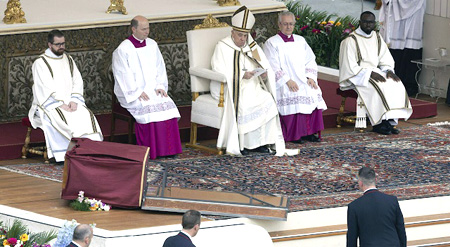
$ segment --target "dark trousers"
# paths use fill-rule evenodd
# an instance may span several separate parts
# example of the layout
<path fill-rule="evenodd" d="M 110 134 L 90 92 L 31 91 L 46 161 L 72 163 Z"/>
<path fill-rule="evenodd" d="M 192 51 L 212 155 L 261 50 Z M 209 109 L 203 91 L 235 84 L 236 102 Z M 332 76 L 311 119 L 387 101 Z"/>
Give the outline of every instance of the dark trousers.
<path fill-rule="evenodd" d="M 418 88 L 415 76 L 418 70 L 417 64 L 411 63 L 411 60 L 422 60 L 422 49 L 410 49 L 406 48 L 401 50 L 399 49 L 389 49 L 394 59 L 395 63 L 395 73 L 399 76 L 403 83 L 409 96 L 414 96 L 418 93 Z"/>
<path fill-rule="evenodd" d="M 446 104 L 450 106 L 450 80 L 449 78 L 449 82 L 447 91 Z"/>

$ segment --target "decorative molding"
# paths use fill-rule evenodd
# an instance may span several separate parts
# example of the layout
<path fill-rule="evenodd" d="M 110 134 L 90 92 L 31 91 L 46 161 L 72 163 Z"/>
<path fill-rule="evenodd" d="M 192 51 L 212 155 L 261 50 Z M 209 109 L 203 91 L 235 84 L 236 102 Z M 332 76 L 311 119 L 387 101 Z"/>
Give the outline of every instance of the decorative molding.
<path fill-rule="evenodd" d="M 194 29 L 201 29 L 212 28 L 225 27 L 230 26 L 226 23 L 225 22 L 221 22 L 212 16 L 212 14 L 208 14 L 206 18 L 203 21 L 203 23 L 195 26 Z"/>
<path fill-rule="evenodd" d="M 126 9 L 124 5 L 124 0 L 110 0 L 111 4 L 108 8 L 106 12 L 107 13 L 109 14 L 110 13 L 113 11 L 117 11 L 123 13 L 121 14 L 126 15 L 128 14 Z"/>
<path fill-rule="evenodd" d="M 7 8 L 4 13 L 5 15 L 3 19 L 3 22 L 7 24 L 22 23 L 26 23 L 25 14 L 21 7 L 21 5 L 20 0 L 9 0 L 7 4 Z"/>
<path fill-rule="evenodd" d="M 217 0 L 217 2 L 221 7 L 226 6 L 239 6 L 242 4 L 238 1 L 240 0 Z"/>

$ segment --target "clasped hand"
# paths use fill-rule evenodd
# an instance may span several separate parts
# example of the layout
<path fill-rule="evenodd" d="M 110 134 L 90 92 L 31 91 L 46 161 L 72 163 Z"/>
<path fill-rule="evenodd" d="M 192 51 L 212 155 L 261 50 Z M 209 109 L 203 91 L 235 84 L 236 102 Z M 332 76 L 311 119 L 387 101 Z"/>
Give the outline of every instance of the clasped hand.
<path fill-rule="evenodd" d="M 162 96 L 160 97 L 168 97 L 168 96 L 165 90 L 161 89 L 156 89 L 155 92 L 157 96 L 160 95 Z M 142 92 L 138 99 L 140 100 L 147 101 L 150 99 L 148 95 L 144 92 Z"/>
<path fill-rule="evenodd" d="M 70 104 L 64 104 L 59 107 L 64 110 L 69 112 L 73 112 L 77 110 L 77 103 L 76 103 L 72 101 L 70 102 L 68 103 Z"/>
<path fill-rule="evenodd" d="M 290 91 L 293 92 L 297 92 L 299 90 L 299 86 L 298 85 L 295 81 L 291 80 L 290 79 L 287 83 L 287 85 Z M 307 78 L 307 83 L 311 88 L 318 89 L 318 87 L 314 80 L 310 78 Z"/>
<path fill-rule="evenodd" d="M 246 71 L 243 77 L 245 79 L 251 79 L 254 75 L 257 72 L 253 71 Z M 265 72 L 259 76 L 263 77 L 262 78 L 262 79 L 266 79 L 267 77 L 267 72 Z"/>
<path fill-rule="evenodd" d="M 376 72 L 372 71 L 370 77 L 376 81 L 382 82 L 386 82 L 386 80 L 383 76 Z M 386 77 L 391 79 L 399 83 L 400 79 L 393 71 L 389 70 L 388 70 L 386 74 Z"/>

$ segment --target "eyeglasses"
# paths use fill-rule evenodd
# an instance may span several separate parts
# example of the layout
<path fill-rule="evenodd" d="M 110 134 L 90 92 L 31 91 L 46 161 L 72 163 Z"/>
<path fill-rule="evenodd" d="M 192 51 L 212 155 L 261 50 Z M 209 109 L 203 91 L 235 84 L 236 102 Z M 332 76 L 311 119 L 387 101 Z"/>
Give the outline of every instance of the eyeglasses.
<path fill-rule="evenodd" d="M 292 22 L 287 22 L 289 23 L 281 23 L 281 25 L 286 27 L 290 26 L 294 26 L 296 24 Z"/>
<path fill-rule="evenodd" d="M 63 43 L 54 43 L 52 44 L 58 47 L 65 46 L 65 42 L 61 42 Z"/>

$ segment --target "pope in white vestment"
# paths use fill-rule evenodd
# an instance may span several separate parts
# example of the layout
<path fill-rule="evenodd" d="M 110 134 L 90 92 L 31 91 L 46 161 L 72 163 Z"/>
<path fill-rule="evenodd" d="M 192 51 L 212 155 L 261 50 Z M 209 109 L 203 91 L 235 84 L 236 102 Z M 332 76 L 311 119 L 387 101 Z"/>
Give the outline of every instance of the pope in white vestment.
<path fill-rule="evenodd" d="M 361 16 L 360 27 L 341 42 L 339 60 L 340 68 L 339 72 L 340 76 L 340 86 L 342 90 L 348 90 L 352 89 L 356 90 L 358 94 L 357 105 L 357 114 L 356 127 L 362 128 L 366 127 L 366 116 L 368 117 L 375 131 L 381 134 L 398 134 L 399 130 L 392 127 L 397 124 L 399 118 L 408 119 L 412 113 L 412 108 L 408 96 L 404 87 L 400 80 L 393 72 L 394 66 L 394 61 L 385 43 L 378 33 L 373 30 L 375 23 L 375 16 L 370 12 L 364 12 Z"/>
<path fill-rule="evenodd" d="M 181 144 L 177 120 L 181 117 L 173 100 L 167 95 L 168 87 L 168 82 L 165 65 L 163 58 L 156 42 L 148 37 L 149 31 L 149 24 L 147 19 L 141 16 L 136 16 L 132 22 L 132 28 L 133 34 L 121 43 L 118 48 L 113 52 L 112 65 L 115 81 L 114 91 L 121 106 L 127 109 L 136 120 L 135 128 L 137 144 L 150 147 L 150 158 L 153 159 L 160 156 L 171 156 L 182 152 Z"/>
<path fill-rule="evenodd" d="M 302 143 L 302 140 L 315 141 L 320 141 L 319 137 L 315 135 L 324 129 L 322 111 L 328 109 L 322 96 L 322 92 L 317 82 L 317 65 L 315 61 L 315 55 L 303 37 L 292 33 L 295 25 L 295 16 L 290 12 L 282 12 L 279 17 L 279 33 L 267 40 L 264 46 L 264 51 L 275 73 L 276 80 L 277 104 L 278 110 L 281 116 L 280 118 L 285 141 L 292 141 Z"/>
<path fill-rule="evenodd" d="M 277 109 L 275 101 L 275 84 L 273 72 L 262 50 L 248 35 L 254 23 L 254 15 L 244 6 L 235 12 L 232 18 L 232 35 L 221 40 L 216 46 L 211 62 L 212 69 L 223 74 L 227 77 L 225 97 L 224 113 L 218 139 L 217 146 L 221 148 L 226 147 L 227 153 L 236 155 L 245 154 L 250 150 L 266 153 L 270 151 L 267 144 L 275 144 L 276 155 L 293 154 L 298 153 L 298 150 L 286 150 L 283 138 Z M 216 82 L 211 82 L 211 95 L 218 100 L 220 88 L 220 84 Z M 256 75 L 258 70 L 262 71 L 262 75 Z"/>
<path fill-rule="evenodd" d="M 76 65 L 71 57 L 65 53 L 65 39 L 62 33 L 58 30 L 54 30 L 49 33 L 49 48 L 40 56 L 35 61 L 32 67 L 32 71 L 34 83 L 32 88 L 33 92 L 33 102 L 29 114 L 29 118 L 31 123 L 34 128 L 41 128 L 44 133 L 48 156 L 50 158 L 54 157 L 57 163 L 63 161 L 67 148 L 72 137 L 83 137 L 99 141 L 103 141 L 103 136 L 97 121 L 92 112 L 86 107 L 83 95 L 83 81 L 80 73 Z"/>

